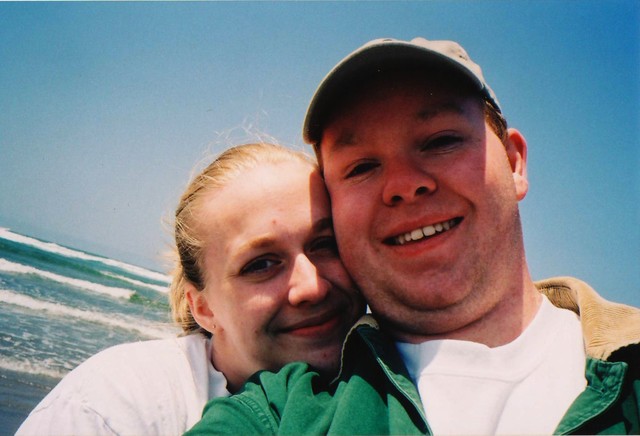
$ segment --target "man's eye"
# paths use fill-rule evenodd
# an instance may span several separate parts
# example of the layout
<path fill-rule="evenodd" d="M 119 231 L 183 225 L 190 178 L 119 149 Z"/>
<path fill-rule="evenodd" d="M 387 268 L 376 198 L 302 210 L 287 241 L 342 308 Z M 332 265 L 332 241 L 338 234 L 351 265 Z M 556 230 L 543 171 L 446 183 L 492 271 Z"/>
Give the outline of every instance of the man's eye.
<path fill-rule="evenodd" d="M 463 137 L 456 135 L 443 135 L 428 141 L 421 146 L 421 151 L 446 152 L 455 147 L 463 142 Z"/>
<path fill-rule="evenodd" d="M 277 260 L 269 258 L 258 258 L 247 263 L 240 271 L 240 275 L 255 275 L 267 273 L 279 266 L 281 262 Z"/>
<path fill-rule="evenodd" d="M 366 162 L 358 164 L 354 167 L 347 173 L 346 178 L 349 178 L 358 176 L 366 173 L 376 168 L 379 165 L 375 162 Z"/>

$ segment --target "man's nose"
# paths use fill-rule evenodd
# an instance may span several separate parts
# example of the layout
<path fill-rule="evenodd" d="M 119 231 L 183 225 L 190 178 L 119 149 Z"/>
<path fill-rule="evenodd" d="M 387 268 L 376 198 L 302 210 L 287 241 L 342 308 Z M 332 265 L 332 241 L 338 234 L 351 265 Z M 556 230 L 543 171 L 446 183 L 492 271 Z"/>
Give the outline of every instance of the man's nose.
<path fill-rule="evenodd" d="M 398 158 L 385 164 L 384 173 L 384 185 L 382 194 L 384 203 L 389 206 L 393 206 L 403 203 L 411 203 L 420 197 L 434 192 L 437 188 L 437 184 L 435 179 L 424 166 L 408 157 L 404 158 Z"/>
<path fill-rule="evenodd" d="M 328 293 L 330 285 L 326 280 L 319 275 L 316 267 L 306 255 L 302 254 L 295 257 L 292 273 L 290 278 L 288 298 L 291 305 L 296 306 L 306 303 L 311 304 L 315 304 L 324 300 Z"/>

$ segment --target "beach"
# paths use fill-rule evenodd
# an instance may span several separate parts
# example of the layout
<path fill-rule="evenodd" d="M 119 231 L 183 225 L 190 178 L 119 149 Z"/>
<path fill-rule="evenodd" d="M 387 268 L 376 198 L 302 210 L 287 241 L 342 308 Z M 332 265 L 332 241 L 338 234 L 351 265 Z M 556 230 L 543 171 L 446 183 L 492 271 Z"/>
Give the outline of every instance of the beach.
<path fill-rule="evenodd" d="M 0 435 L 4 436 L 13 435 L 27 415 L 50 390 L 51 390 L 59 380 L 55 378 L 22 372 L 3 369 L 0 368 L 0 423 Z"/>

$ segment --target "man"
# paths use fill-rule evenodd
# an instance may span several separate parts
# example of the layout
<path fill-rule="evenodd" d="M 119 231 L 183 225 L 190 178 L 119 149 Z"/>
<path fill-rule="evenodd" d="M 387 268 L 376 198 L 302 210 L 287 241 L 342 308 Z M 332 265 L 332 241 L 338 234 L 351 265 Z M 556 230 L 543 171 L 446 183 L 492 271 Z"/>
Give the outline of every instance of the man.
<path fill-rule="evenodd" d="M 372 433 L 426 433 L 447 434 L 640 433 L 640 310 L 603 301 L 586 283 L 568 277 L 533 283 L 526 263 L 518 203 L 527 194 L 527 144 L 522 134 L 506 125 L 497 99 L 478 67 L 456 42 L 417 39 L 410 41 L 378 40 L 368 43 L 340 62 L 323 80 L 311 102 L 304 127 L 305 139 L 314 145 L 330 193 L 336 236 L 343 261 L 366 297 L 380 328 L 369 320 L 355 327 L 345 344 L 341 374 L 327 387 L 302 365 L 292 364 L 276 375 L 263 373 L 240 396 L 210 404 L 195 432 Z"/>

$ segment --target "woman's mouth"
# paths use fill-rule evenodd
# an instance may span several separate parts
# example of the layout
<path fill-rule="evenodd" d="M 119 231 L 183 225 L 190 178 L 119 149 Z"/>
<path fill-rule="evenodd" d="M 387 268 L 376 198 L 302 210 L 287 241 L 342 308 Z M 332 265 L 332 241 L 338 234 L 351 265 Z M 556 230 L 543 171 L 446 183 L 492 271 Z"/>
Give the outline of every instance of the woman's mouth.
<path fill-rule="evenodd" d="M 341 322 L 340 312 L 338 311 L 309 319 L 286 328 L 284 332 L 295 336 L 304 337 L 316 337 L 330 334 L 335 331 Z"/>

